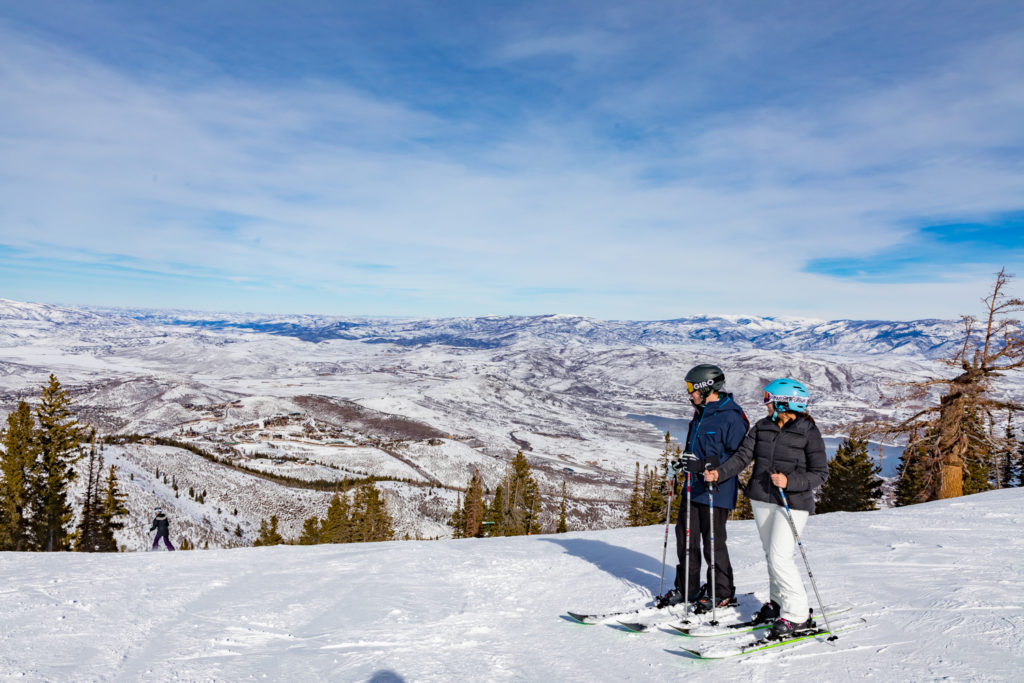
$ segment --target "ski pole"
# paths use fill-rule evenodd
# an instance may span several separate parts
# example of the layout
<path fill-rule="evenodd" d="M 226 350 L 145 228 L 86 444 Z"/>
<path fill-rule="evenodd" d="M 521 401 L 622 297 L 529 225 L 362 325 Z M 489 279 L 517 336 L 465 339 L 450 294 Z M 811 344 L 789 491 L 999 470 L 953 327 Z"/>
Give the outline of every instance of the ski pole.
<path fill-rule="evenodd" d="M 718 486 L 717 482 L 709 482 L 707 488 L 709 497 L 710 529 L 709 537 L 710 539 L 710 574 L 712 610 L 712 618 L 711 625 L 717 625 L 717 606 L 716 585 L 717 581 L 716 568 L 716 552 L 714 530 L 714 493 L 718 491 Z M 705 469 L 716 469 L 720 463 L 718 457 L 709 457 L 706 462 Z"/>
<path fill-rule="evenodd" d="M 713 483 L 708 489 L 709 498 L 710 528 L 710 578 L 711 588 L 710 588 L 712 607 L 712 616 L 711 625 L 718 625 L 716 610 L 717 608 L 716 591 L 715 587 L 716 581 L 715 545 L 714 528 L 714 489 L 717 488 Z"/>
<path fill-rule="evenodd" d="M 670 489 L 667 513 L 666 514 L 666 522 L 663 549 L 663 555 L 661 573 L 661 579 L 659 585 L 659 589 L 658 596 L 663 595 L 663 586 L 667 552 L 667 547 L 669 534 L 671 514 L 673 496 L 675 485 L 675 472 L 670 482 Z"/>
<path fill-rule="evenodd" d="M 687 469 L 686 482 L 686 519 L 684 577 L 684 602 L 685 606 L 684 619 L 683 623 L 689 623 L 689 605 L 690 605 L 688 592 L 689 580 L 689 573 L 691 526 L 690 520 L 691 482 L 691 473 Z"/>
<path fill-rule="evenodd" d="M 820 608 L 822 616 L 825 622 L 826 629 L 830 635 L 827 641 L 834 641 L 839 637 L 832 632 L 828 620 L 827 615 L 824 609 L 820 595 L 815 583 L 805 550 L 793 520 L 788 500 L 782 487 L 777 487 L 785 507 L 787 519 L 794 537 L 802 556 L 806 569 Z"/>

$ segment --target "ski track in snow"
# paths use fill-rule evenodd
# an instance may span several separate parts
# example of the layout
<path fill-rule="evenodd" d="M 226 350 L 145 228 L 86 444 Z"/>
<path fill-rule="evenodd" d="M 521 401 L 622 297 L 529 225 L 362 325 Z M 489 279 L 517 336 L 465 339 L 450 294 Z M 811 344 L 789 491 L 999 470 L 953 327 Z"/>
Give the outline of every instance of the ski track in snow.
<path fill-rule="evenodd" d="M 0 553 L 2 629 L 0 633 L 0 677 L 5 679 L 79 681 L 401 680 L 408 681 L 666 681 L 688 676 L 724 681 L 811 680 L 846 681 L 1013 681 L 1024 667 L 1024 543 L 1017 534 L 1024 517 L 1024 489 L 1013 489 L 899 509 L 813 516 L 803 538 L 824 602 L 855 606 L 833 626 L 865 618 L 867 627 L 843 634 L 834 645 L 822 642 L 730 660 L 698 662 L 671 653 L 703 644 L 656 627 L 644 635 L 627 633 L 611 623 L 583 627 L 563 617 L 566 610 L 604 611 L 644 604 L 658 588 L 663 526 L 531 537 L 99 555 Z M 744 617 L 766 596 L 765 566 L 752 521 L 732 521 L 728 529 L 738 591 L 756 591 L 756 598 L 741 602 Z"/>

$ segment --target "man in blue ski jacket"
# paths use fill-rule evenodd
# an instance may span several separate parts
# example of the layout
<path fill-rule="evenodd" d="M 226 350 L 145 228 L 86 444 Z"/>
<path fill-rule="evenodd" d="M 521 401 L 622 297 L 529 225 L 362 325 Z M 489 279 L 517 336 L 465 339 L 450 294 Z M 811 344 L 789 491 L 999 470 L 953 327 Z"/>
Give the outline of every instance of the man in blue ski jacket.
<path fill-rule="evenodd" d="M 725 375 L 718 366 L 702 363 L 691 369 L 685 378 L 690 399 L 695 411 L 688 428 L 684 456 L 674 463 L 679 472 L 690 472 L 691 491 L 689 515 L 690 538 L 687 544 L 687 512 L 685 504 L 680 506 L 676 530 L 678 564 L 674 588 L 658 598 L 657 605 L 661 607 L 682 603 L 686 599 L 695 602 L 695 611 L 699 613 L 713 609 L 711 586 L 714 585 L 714 604 L 720 607 L 730 604 L 735 595 L 732 568 L 727 548 L 726 519 L 737 504 L 738 486 L 736 476 L 717 484 L 716 490 L 710 490 L 702 475 L 706 468 L 716 468 L 729 459 L 743 441 L 749 426 L 746 416 L 731 394 L 724 391 Z M 703 592 L 700 588 L 702 553 L 707 566 L 706 581 Z M 689 549 L 688 576 L 686 569 L 687 545 Z M 711 570 L 712 551 L 714 554 L 714 577 Z M 678 477 L 685 488 L 685 474 Z M 710 547 L 713 524 L 714 548 Z"/>

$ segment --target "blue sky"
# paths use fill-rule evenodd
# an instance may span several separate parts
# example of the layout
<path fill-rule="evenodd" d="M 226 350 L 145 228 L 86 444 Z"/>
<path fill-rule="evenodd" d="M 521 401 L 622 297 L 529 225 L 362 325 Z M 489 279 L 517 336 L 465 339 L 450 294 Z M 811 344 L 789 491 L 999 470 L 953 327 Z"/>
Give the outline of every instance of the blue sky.
<path fill-rule="evenodd" d="M 707 313 L 910 319 L 974 313 L 1000 267 L 1024 276 L 1024 7 L 1018 2 L 703 3 L 681 2 L 109 2 L 0 0 L 0 297 L 58 303 L 332 314 L 435 315 L 575 313 L 610 319 L 659 319 Z"/>

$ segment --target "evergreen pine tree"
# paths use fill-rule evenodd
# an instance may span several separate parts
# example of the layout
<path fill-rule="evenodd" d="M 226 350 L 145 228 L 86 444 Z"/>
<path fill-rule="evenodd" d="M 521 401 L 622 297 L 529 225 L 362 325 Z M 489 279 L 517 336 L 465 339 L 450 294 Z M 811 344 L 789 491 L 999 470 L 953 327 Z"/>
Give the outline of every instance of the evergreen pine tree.
<path fill-rule="evenodd" d="M 1019 445 L 1016 440 L 1013 429 L 1013 421 L 1014 411 L 1010 409 L 1007 413 L 1007 420 L 1003 452 L 999 469 L 999 475 L 997 485 L 1000 489 L 1015 486 L 1018 450 Z"/>
<path fill-rule="evenodd" d="M 99 509 L 99 536 L 97 544 L 99 552 L 118 552 L 115 533 L 125 527 L 122 519 L 128 517 L 129 511 L 126 505 L 127 495 L 119 490 L 115 467 L 111 464 L 103 488 L 102 504 Z M 102 467 L 102 455 L 100 461 Z"/>
<path fill-rule="evenodd" d="M 103 463 L 102 456 L 97 455 L 94 439 L 90 446 L 86 462 L 86 484 L 84 500 L 80 519 L 75 537 L 74 549 L 79 552 L 98 552 L 100 518 L 99 513 L 101 505 L 100 479 L 102 475 Z"/>
<path fill-rule="evenodd" d="M 506 496 L 503 483 L 499 483 L 495 490 L 494 495 L 490 503 L 486 508 L 484 518 L 484 524 L 487 528 L 487 535 L 492 536 L 500 536 L 509 535 L 504 533 L 504 526 L 505 516 L 504 511 L 508 504 L 508 497 Z"/>
<path fill-rule="evenodd" d="M 542 503 L 540 495 L 537 495 L 532 498 L 531 506 L 528 512 L 526 526 L 528 535 L 541 532 L 541 523 Z"/>
<path fill-rule="evenodd" d="M 640 463 L 636 460 L 635 467 L 634 482 L 630 497 L 626 520 L 627 526 L 633 527 L 642 526 L 644 523 L 643 515 L 644 501 L 643 491 L 641 487 L 640 472 Z"/>
<path fill-rule="evenodd" d="M 748 471 L 738 475 L 739 490 L 738 491 L 736 507 L 730 517 L 731 519 L 742 520 L 750 520 L 754 519 L 751 502 L 749 498 L 744 494 L 744 490 L 748 483 L 752 472 Z M 749 471 L 752 466 L 748 466 Z"/>
<path fill-rule="evenodd" d="M 555 531 L 557 533 L 564 533 L 568 531 L 567 520 L 567 491 L 566 482 L 563 480 L 562 487 L 562 495 L 559 510 L 559 519 Z"/>
<path fill-rule="evenodd" d="M 491 521 L 495 522 L 490 535 L 513 536 L 540 532 L 540 523 L 541 497 L 537 483 L 533 478 L 530 466 L 522 451 L 518 451 L 502 483 L 497 489 L 491 509 Z"/>
<path fill-rule="evenodd" d="M 320 519 L 314 515 L 306 519 L 298 543 L 302 545 L 313 545 L 323 543 L 322 536 Z"/>
<path fill-rule="evenodd" d="M 36 411 L 38 426 L 36 443 L 38 456 L 32 479 L 32 502 L 31 525 L 36 549 L 49 552 L 69 549 L 69 536 L 67 527 L 72 518 L 72 510 L 68 500 L 68 487 L 75 478 L 74 463 L 81 457 L 80 446 L 85 432 L 71 412 L 72 399 L 52 373 L 48 385 L 43 388 L 41 402 Z"/>
<path fill-rule="evenodd" d="M 897 480 L 894 502 L 896 506 L 904 506 L 924 502 L 926 493 L 925 480 L 927 472 L 926 463 L 927 453 L 925 447 L 920 444 L 915 435 L 911 435 L 911 442 L 904 448 L 897 471 Z"/>
<path fill-rule="evenodd" d="M 998 488 L 1004 488 L 1014 487 L 1017 476 L 1017 455 L 1016 450 L 1015 446 L 1006 448 L 1001 457 L 1001 463 L 999 467 L 999 471 Z"/>
<path fill-rule="evenodd" d="M 859 434 L 855 432 L 841 443 L 834 458 L 828 464 L 829 471 L 828 478 L 820 490 L 816 507 L 818 513 L 841 511 L 864 511 L 876 509 L 878 500 L 882 497 L 882 482 L 878 465 L 871 460 L 868 451 L 868 441 Z"/>
<path fill-rule="evenodd" d="M 642 525 L 664 524 L 666 518 L 668 501 L 668 490 L 672 483 L 667 477 L 666 472 L 660 471 L 658 467 L 650 468 L 644 467 L 644 479 L 642 488 L 643 502 L 641 513 Z M 679 513 L 674 499 L 673 504 L 674 512 Z"/>
<path fill-rule="evenodd" d="M 984 492 L 993 489 L 998 476 L 997 447 L 998 440 L 993 436 L 991 422 L 987 431 L 987 439 L 975 444 L 967 450 L 963 458 L 963 464 L 962 495 Z M 968 432 L 981 434 L 986 434 L 985 422 L 981 415 L 979 408 L 973 407 L 965 410 L 964 422 Z"/>
<path fill-rule="evenodd" d="M 7 428 L 3 436 L 4 449 L 0 456 L 0 550 L 22 551 L 31 549 L 30 524 L 27 517 L 32 493 L 30 488 L 36 459 L 35 424 L 30 407 L 24 401 L 20 401 L 16 409 L 7 418 Z"/>
<path fill-rule="evenodd" d="M 394 536 L 393 521 L 387 510 L 386 505 L 375 485 L 371 482 L 360 487 L 356 493 L 354 506 L 356 513 L 355 517 L 356 541 L 371 542 L 391 540 Z"/>
<path fill-rule="evenodd" d="M 482 481 L 477 470 L 474 470 L 467 488 L 463 509 L 464 537 L 482 537 L 484 530 L 484 512 L 483 489 Z"/>
<path fill-rule="evenodd" d="M 355 522 L 348 495 L 335 493 L 329 504 L 326 516 L 320 523 L 320 543 L 348 543 L 356 540 Z"/>
<path fill-rule="evenodd" d="M 540 514 L 542 505 L 542 500 L 538 485 L 532 475 L 532 470 L 525 455 L 520 450 L 513 462 L 514 477 L 510 481 L 511 486 L 507 489 L 513 492 L 513 500 L 518 510 L 522 511 L 522 533 L 527 534 L 539 533 L 541 526 Z"/>
<path fill-rule="evenodd" d="M 678 475 L 678 479 L 669 475 L 669 462 L 680 457 L 682 449 L 677 445 L 672 445 L 670 441 L 670 433 L 666 431 L 664 448 L 660 456 L 659 463 L 653 467 L 644 466 L 644 475 L 640 487 L 639 525 L 664 524 L 667 514 L 671 523 L 677 521 L 682 496 L 669 495 L 673 486 L 685 492 L 685 474 Z M 670 498 L 672 498 L 672 511 L 666 510 Z"/>
<path fill-rule="evenodd" d="M 269 522 L 265 519 L 261 519 L 258 535 L 253 544 L 255 546 L 272 546 L 282 544 L 284 540 L 278 530 L 279 521 L 277 515 L 271 515 Z"/>
<path fill-rule="evenodd" d="M 1024 442 L 1021 442 L 1017 450 L 1018 473 L 1018 477 L 1015 485 L 1019 487 L 1024 487 Z"/>
<path fill-rule="evenodd" d="M 465 523 L 464 514 L 465 514 L 460 492 L 457 497 L 457 505 L 448 523 L 453 528 L 453 538 L 463 538 L 465 534 Z"/>

